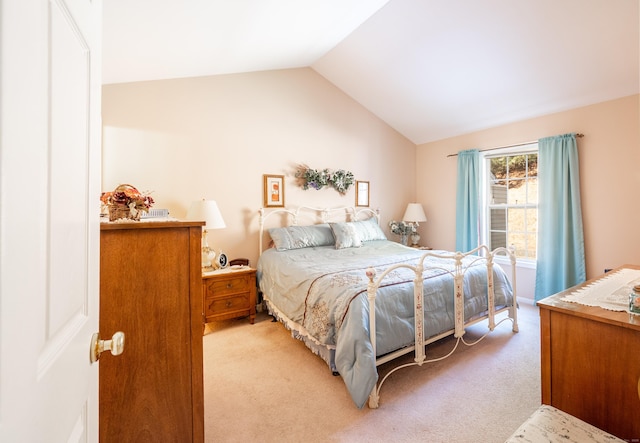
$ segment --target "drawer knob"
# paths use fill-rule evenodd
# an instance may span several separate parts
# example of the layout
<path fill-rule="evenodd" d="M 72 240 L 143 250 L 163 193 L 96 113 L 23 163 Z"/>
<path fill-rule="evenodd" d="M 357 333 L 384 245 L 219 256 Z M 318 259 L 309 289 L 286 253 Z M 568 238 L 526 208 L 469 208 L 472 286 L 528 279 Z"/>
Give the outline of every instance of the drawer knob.
<path fill-rule="evenodd" d="M 226 307 L 228 308 L 232 306 L 232 302 L 231 301 L 227 301 L 226 303 Z"/>

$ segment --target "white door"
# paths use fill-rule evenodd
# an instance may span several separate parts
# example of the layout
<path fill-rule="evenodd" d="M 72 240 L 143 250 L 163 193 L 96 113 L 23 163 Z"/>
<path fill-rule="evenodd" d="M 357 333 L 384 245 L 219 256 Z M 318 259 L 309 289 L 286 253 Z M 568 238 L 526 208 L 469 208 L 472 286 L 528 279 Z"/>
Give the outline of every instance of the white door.
<path fill-rule="evenodd" d="M 97 397 L 98 365 L 89 362 L 89 347 L 92 333 L 98 331 L 99 283 L 99 241 L 101 50 L 101 22 L 102 6 L 100 0 L 0 0 L 0 375 L 0 442 L 62 442 L 97 441 L 98 403 Z"/>

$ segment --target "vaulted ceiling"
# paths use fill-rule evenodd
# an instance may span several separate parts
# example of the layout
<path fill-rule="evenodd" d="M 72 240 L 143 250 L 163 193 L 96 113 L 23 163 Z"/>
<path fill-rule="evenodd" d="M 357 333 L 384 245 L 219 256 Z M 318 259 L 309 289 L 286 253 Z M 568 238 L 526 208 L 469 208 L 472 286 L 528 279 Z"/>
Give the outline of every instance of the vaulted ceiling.
<path fill-rule="evenodd" d="M 640 10 L 638 0 L 183 0 L 105 0 L 103 31 L 103 83 L 115 83 L 305 67 L 313 69 L 416 144 L 420 144 L 525 119 L 639 93 L 640 89 Z"/>

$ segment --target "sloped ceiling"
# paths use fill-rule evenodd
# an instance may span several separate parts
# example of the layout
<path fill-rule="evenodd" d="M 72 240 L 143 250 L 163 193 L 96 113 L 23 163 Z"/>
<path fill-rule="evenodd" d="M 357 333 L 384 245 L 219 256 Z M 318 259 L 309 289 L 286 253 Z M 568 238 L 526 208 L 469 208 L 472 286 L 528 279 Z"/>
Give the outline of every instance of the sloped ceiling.
<path fill-rule="evenodd" d="M 309 66 L 416 144 L 420 144 L 525 119 L 638 93 L 640 89 L 640 13 L 638 0 L 234 0 L 104 0 L 103 83 L 113 83 L 303 67 Z"/>

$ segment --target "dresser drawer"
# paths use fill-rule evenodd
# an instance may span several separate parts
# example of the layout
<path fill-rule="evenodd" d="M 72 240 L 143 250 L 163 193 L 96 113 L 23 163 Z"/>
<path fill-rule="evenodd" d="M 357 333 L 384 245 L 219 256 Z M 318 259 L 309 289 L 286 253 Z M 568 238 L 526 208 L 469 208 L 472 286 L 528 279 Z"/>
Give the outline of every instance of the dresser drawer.
<path fill-rule="evenodd" d="M 236 313 L 240 311 L 246 311 L 248 314 L 250 307 L 250 294 L 247 292 L 227 297 L 220 297 L 208 298 L 205 302 L 205 316 L 208 318 L 212 318 L 216 316 L 225 316 L 231 313 Z"/>
<path fill-rule="evenodd" d="M 205 285 L 207 293 L 206 298 L 215 297 L 224 297 L 231 294 L 250 291 L 250 280 L 249 276 L 246 275 L 242 276 L 234 276 L 222 279 L 209 279 Z"/>

